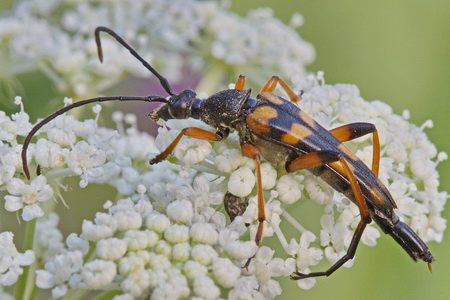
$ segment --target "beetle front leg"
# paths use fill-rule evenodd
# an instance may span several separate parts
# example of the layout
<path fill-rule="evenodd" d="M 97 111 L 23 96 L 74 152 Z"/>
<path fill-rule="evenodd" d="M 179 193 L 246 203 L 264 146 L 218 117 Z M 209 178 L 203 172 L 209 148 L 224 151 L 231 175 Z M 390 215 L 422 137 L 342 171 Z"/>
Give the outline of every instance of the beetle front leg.
<path fill-rule="evenodd" d="M 245 85 L 246 79 L 244 75 L 239 75 L 239 76 L 236 82 L 235 87 L 236 90 L 243 90 L 245 89 Z"/>
<path fill-rule="evenodd" d="M 349 260 L 354 257 L 356 250 L 365 228 L 371 221 L 368 207 L 363 196 L 359 185 L 347 161 L 337 153 L 330 151 L 320 151 L 302 155 L 295 159 L 286 166 L 286 170 L 289 172 L 293 172 L 302 169 L 306 169 L 320 166 L 326 164 L 338 164 L 343 174 L 348 180 L 355 196 L 356 203 L 360 211 L 361 220 L 359 222 L 352 239 L 346 254 L 327 270 L 322 272 L 313 272 L 308 274 L 304 274 L 299 272 L 294 272 L 295 276 L 291 276 L 291 279 L 296 280 L 312 277 L 327 276 L 331 275 L 335 271 Z"/>
<path fill-rule="evenodd" d="M 149 161 L 151 165 L 158 163 L 166 159 L 173 151 L 183 136 L 186 136 L 203 140 L 214 141 L 218 141 L 224 138 L 223 136 L 217 133 L 214 133 L 200 128 L 194 127 L 189 127 L 182 130 L 174 140 L 164 151 L 159 154 L 154 158 Z"/>
<path fill-rule="evenodd" d="M 374 124 L 361 122 L 348 124 L 329 130 L 329 132 L 335 136 L 339 141 L 344 142 L 372 133 L 373 135 L 373 152 L 372 167 L 372 171 L 377 177 L 379 172 L 380 156 L 380 146 L 378 132 Z"/>
<path fill-rule="evenodd" d="M 259 246 L 261 240 L 263 236 L 264 222 L 266 220 L 265 213 L 265 206 L 262 187 L 261 165 L 260 158 L 260 154 L 259 150 L 256 146 L 249 144 L 242 144 L 241 147 L 243 155 L 250 158 L 255 160 L 255 164 L 257 184 L 258 209 L 258 226 L 255 238 L 255 243 Z M 252 258 L 249 258 L 243 268 L 248 268 Z"/>

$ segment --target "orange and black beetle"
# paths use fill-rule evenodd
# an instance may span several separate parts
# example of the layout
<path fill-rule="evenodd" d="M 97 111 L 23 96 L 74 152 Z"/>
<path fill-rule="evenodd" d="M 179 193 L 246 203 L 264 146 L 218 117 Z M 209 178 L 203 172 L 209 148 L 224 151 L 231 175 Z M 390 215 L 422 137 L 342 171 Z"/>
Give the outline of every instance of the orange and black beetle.
<path fill-rule="evenodd" d="M 32 137 L 44 124 L 73 108 L 94 102 L 115 101 L 133 101 L 160 102 L 165 103 L 149 115 L 154 120 L 184 119 L 190 117 L 199 119 L 216 129 L 216 133 L 195 127 L 189 127 L 182 130 L 170 145 L 149 163 L 154 164 L 165 160 L 183 136 L 212 141 L 218 141 L 226 138 L 233 129 L 239 133 L 242 154 L 256 161 L 257 194 L 258 198 L 258 228 L 255 241 L 258 245 L 263 235 L 263 223 L 265 219 L 264 201 L 262 193 L 260 160 L 262 156 L 271 163 L 282 165 L 289 172 L 305 169 L 320 177 L 336 190 L 344 194 L 359 207 L 361 217 L 346 254 L 326 271 L 306 274 L 296 272 L 290 277 L 296 280 L 311 277 L 328 276 L 353 257 L 366 225 L 374 220 L 384 232 L 391 235 L 415 261 L 424 260 L 430 268 L 434 259 L 427 246 L 408 225 L 400 221 L 394 210 L 396 205 L 389 192 L 377 177 L 380 157 L 380 149 L 377 130 L 373 124 L 365 123 L 352 123 L 328 131 L 295 105 L 302 99 L 287 86 L 285 82 L 276 76 L 269 79 L 255 98 L 250 97 L 251 89 L 245 89 L 245 76 L 240 76 L 236 83 L 235 88 L 219 92 L 206 99 L 199 99 L 193 90 L 185 90 L 175 95 L 167 80 L 145 61 L 121 38 L 111 29 L 104 27 L 98 27 L 95 32 L 100 60 L 102 60 L 102 53 L 99 35 L 101 31 L 110 34 L 158 78 L 162 86 L 171 97 L 167 99 L 161 96 L 133 97 L 120 96 L 95 98 L 81 101 L 65 107 L 44 119 L 33 128 L 25 140 L 22 152 L 23 166 L 26 177 L 30 178 L 26 160 L 26 151 Z M 373 134 L 374 153 L 371 170 L 342 143 L 370 133 Z M 290 100 L 284 99 L 272 93 L 278 84 L 285 90 Z"/>

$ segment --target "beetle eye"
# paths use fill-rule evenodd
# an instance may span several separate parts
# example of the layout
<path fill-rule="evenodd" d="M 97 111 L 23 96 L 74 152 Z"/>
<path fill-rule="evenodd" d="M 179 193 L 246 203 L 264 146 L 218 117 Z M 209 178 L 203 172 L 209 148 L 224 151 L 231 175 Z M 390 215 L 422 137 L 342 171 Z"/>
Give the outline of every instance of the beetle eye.
<path fill-rule="evenodd" d="M 189 98 L 190 99 L 196 98 L 196 96 L 197 96 L 195 91 L 188 89 L 183 91 L 178 95 L 180 96 L 187 99 Z"/>
<path fill-rule="evenodd" d="M 175 97 L 171 99 L 171 101 L 169 105 L 169 111 L 173 118 L 178 119 L 182 119 L 187 118 L 187 110 L 189 99 L 184 97 L 180 94 L 175 99 Z"/>
<path fill-rule="evenodd" d="M 188 111 L 191 105 L 195 100 L 196 98 L 196 94 L 194 91 L 190 90 L 184 90 L 179 94 L 172 97 L 171 97 L 169 105 L 169 111 L 173 118 L 180 119 L 184 119 L 189 117 L 191 115 L 188 115 L 189 111 Z"/>

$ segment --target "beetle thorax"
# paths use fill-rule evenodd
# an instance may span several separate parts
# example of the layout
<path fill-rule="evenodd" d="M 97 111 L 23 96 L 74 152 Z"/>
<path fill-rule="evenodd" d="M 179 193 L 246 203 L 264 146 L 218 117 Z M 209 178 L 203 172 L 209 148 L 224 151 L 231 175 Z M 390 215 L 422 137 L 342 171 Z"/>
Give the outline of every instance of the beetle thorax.
<path fill-rule="evenodd" d="M 201 109 L 201 120 L 215 128 L 223 127 L 228 128 L 232 128 L 232 123 L 236 121 L 242 112 L 242 107 L 243 105 L 250 95 L 250 90 L 239 90 L 232 89 L 219 92 L 204 100 Z"/>

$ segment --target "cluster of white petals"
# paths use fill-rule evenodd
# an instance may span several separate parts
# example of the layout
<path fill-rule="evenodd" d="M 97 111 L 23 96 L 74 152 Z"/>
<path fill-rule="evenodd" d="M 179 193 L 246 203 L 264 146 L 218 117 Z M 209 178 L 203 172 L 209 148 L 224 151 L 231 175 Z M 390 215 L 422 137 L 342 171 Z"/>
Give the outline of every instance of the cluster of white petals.
<path fill-rule="evenodd" d="M 261 168 L 265 209 L 264 236 L 282 245 L 276 248 L 264 238 L 258 248 L 254 241 L 258 226 L 258 209 L 255 170 L 255 162 L 241 153 L 238 132 L 232 132 L 224 141 L 212 142 L 183 137 L 169 158 L 152 166 L 147 162 L 167 147 L 184 127 L 209 128 L 197 120 L 169 120 L 160 127 L 156 138 L 138 130 L 136 116 L 117 112 L 111 116 L 116 128 L 108 128 L 98 124 L 101 106 L 94 106 L 92 119 L 82 120 L 68 113 L 59 116 L 38 131 L 28 148 L 27 159 L 32 179 L 27 181 L 23 174 L 21 153 L 23 138 L 33 128 L 19 96 L 13 100 L 20 110 L 10 116 L 0 110 L 0 184 L 6 212 L 14 212 L 28 225 L 36 224 L 32 249 L 17 250 L 10 232 L 0 233 L 0 286 L 13 285 L 24 271 L 22 267 L 35 263 L 32 269 L 37 288 L 49 290 L 54 299 L 73 293 L 80 297 L 97 293 L 99 298 L 131 299 L 138 298 L 163 299 L 216 299 L 223 296 L 233 299 L 273 299 L 282 292 L 278 278 L 284 278 L 296 271 L 307 273 L 326 258 L 327 264 L 334 263 L 346 253 L 360 217 L 358 207 L 347 198 L 305 170 L 291 173 L 262 159 Z M 289 27 L 272 17 L 271 9 L 257 9 L 244 18 L 226 10 L 226 2 L 185 0 L 123 1 L 38 1 L 17 1 L 13 10 L 4 12 L 0 20 L 0 62 L 5 73 L 15 74 L 40 69 L 64 92 L 79 96 L 93 93 L 111 86 L 127 72 L 142 77 L 144 69 L 123 48 L 110 38 L 103 39 L 103 47 L 108 63 L 100 67 L 92 34 L 97 25 L 109 26 L 116 31 L 173 83 L 185 68 L 194 72 L 208 66 L 225 68 L 242 73 L 260 83 L 276 73 L 293 82 L 295 91 L 304 91 L 299 107 L 329 130 L 350 122 L 368 122 L 376 125 L 380 137 L 381 155 L 379 178 L 390 190 L 397 204 L 399 217 L 427 242 L 442 241 L 446 223 L 441 214 L 449 194 L 439 190 L 439 177 L 436 166 L 448 156 L 438 151 L 424 132 L 433 122 L 417 126 L 408 122 L 408 112 L 397 116 L 388 105 L 378 101 L 368 102 L 360 96 L 358 88 L 352 85 L 325 85 L 322 72 L 316 76 L 305 74 L 305 67 L 314 57 L 314 48 L 299 37 L 293 28 L 302 24 L 301 15 L 294 15 Z M 57 204 L 78 205 L 62 201 L 62 192 L 67 190 L 65 179 L 76 176 L 81 189 L 91 184 L 114 189 L 117 198 L 109 200 L 98 191 L 89 201 L 104 201 L 103 210 L 79 224 L 81 234 L 70 233 L 66 238 L 59 229 L 59 216 L 52 212 Z M 316 221 L 320 230 L 309 229 L 292 212 L 294 206 L 310 200 L 323 213 Z M 373 150 L 372 140 L 369 135 L 345 143 L 366 164 L 371 165 Z M 380 232 L 376 225 L 369 224 L 360 242 L 368 246 L 376 245 Z M 299 288 L 310 289 L 317 283 L 314 277 L 297 281 Z M 243 267 L 252 256 L 247 269 Z M 353 260 L 343 266 L 350 267 Z"/>
<path fill-rule="evenodd" d="M 98 212 L 94 220 L 84 220 L 81 236 L 69 235 L 64 246 L 61 234 L 57 229 L 58 217 L 54 214 L 38 223 L 39 233 L 36 237 L 46 262 L 44 269 L 37 271 L 37 286 L 52 290 L 53 298 L 62 297 L 70 289 L 121 290 L 121 297 L 218 297 L 221 289 L 237 297 L 264 297 L 270 299 L 281 293 L 281 287 L 274 278 L 287 276 L 296 270 L 307 272 L 325 258 L 332 264 L 345 254 L 360 217 L 358 208 L 345 197 L 306 171 L 287 174 L 279 167 L 262 161 L 262 179 L 267 220 L 264 224 L 264 236 L 276 235 L 284 249 L 283 253 L 276 252 L 263 243 L 259 249 L 253 241 L 258 225 L 258 215 L 254 161 L 242 156 L 235 132 L 224 141 L 212 143 L 185 138 L 183 149 L 168 160 L 150 167 L 148 157 L 163 150 L 180 129 L 198 124 L 196 120 L 171 120 L 160 130 L 156 140 L 137 130 L 134 118 L 115 113 L 117 130 L 100 127 L 95 120 L 65 122 L 70 116 L 60 116 L 41 130 L 36 144 L 31 144 L 28 154 L 30 166 L 41 162 L 44 156 L 49 164 L 41 164 L 41 174 L 27 183 L 15 177 L 4 183 L 9 195 L 5 196 L 5 208 L 12 211 L 21 209 L 24 220 L 40 216 L 40 203 L 59 193 L 61 178 L 79 174 L 81 187 L 93 182 L 113 186 L 124 197 L 114 204 L 109 201 L 105 203 L 106 212 Z M 348 122 L 364 121 L 376 124 L 381 138 L 380 178 L 390 189 L 399 206 L 398 215 L 426 241 L 441 241 L 446 222 L 441 215 L 447 196 L 447 192 L 440 192 L 436 165 L 447 157 L 445 153 L 439 153 L 426 137 L 424 130 L 429 124 L 419 127 L 392 113 L 390 107 L 378 101 L 368 102 L 361 98 L 356 86 L 319 84 L 316 77 L 310 76 L 301 83 L 306 87 L 300 107 L 330 129 Z M 320 232 L 313 233 L 288 213 L 290 204 L 311 200 L 323 207 Z M 371 161 L 372 146 L 370 138 L 363 137 L 347 143 L 349 147 L 369 165 Z M 246 210 L 231 222 L 223 202 L 242 199 Z M 366 229 L 361 242 L 373 247 L 381 232 L 371 223 Z M 280 227 L 281 221 L 298 229 L 298 236 L 286 237 Z M 309 289 L 317 282 L 314 278 L 297 281 L 300 288 Z M 5 141 L 3 155 L 19 155 L 17 149 Z M 254 256 L 247 270 L 243 268 L 248 258 Z M 71 136 L 63 137 L 69 125 Z M 59 140 L 53 133 L 60 129 Z M 14 167 L 20 175 L 20 163 Z M 125 131 L 124 119 L 130 120 Z M 235 198 L 223 197 L 230 192 Z M 59 163 L 51 163 L 52 156 Z M 353 265 L 351 260 L 343 266 Z"/>
<path fill-rule="evenodd" d="M 19 277 L 23 272 L 23 266 L 28 266 L 32 264 L 35 260 L 35 254 L 33 250 L 26 250 L 25 253 L 19 253 L 13 241 L 13 233 L 7 231 L 0 233 L 0 286 L 10 286 L 16 283 Z"/>
<path fill-rule="evenodd" d="M 294 28 L 302 25 L 300 14 L 295 15 L 289 27 L 273 17 L 272 10 L 268 8 L 251 11 L 245 18 L 227 10 L 229 5 L 228 1 L 166 0 L 105 1 L 93 0 L 78 2 L 69 0 L 39 1 L 17 1 L 11 11 L 4 11 L 0 19 L 0 61 L 3 73 L 13 75 L 38 70 L 45 74 L 62 93 L 80 97 L 94 94 L 114 85 L 126 72 L 139 77 L 149 77 L 148 72 L 129 55 L 126 50 L 110 39 L 104 39 L 103 46 L 108 63 L 100 68 L 93 36 L 94 29 L 98 26 L 107 26 L 115 30 L 132 45 L 147 61 L 156 63 L 156 67 L 173 82 L 182 79 L 180 69 L 200 70 L 205 67 L 207 60 L 209 66 L 219 65 L 234 69 L 235 75 L 244 72 L 257 82 L 265 79 L 274 72 L 285 77 L 305 75 L 305 66 L 315 59 L 315 51 L 311 44 L 301 39 Z"/>

